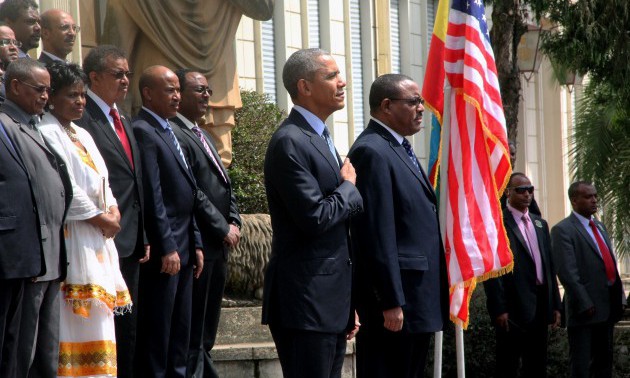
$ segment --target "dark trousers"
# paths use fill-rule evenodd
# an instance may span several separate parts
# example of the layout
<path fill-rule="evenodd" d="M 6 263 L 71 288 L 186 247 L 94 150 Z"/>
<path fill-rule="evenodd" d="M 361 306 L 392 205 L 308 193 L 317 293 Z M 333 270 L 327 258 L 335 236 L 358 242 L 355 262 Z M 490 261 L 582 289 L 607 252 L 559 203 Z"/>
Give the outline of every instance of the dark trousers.
<path fill-rule="evenodd" d="M 0 377 L 11 377 L 16 376 L 17 345 L 20 326 L 24 286 L 24 279 L 10 279 L 8 280 L 0 280 Z"/>
<path fill-rule="evenodd" d="M 356 337 L 356 347 L 357 377 L 362 378 L 398 377 L 403 378 L 424 377 L 424 373 L 430 341 L 432 333 L 409 333 L 404 331 L 392 332 L 387 330 L 377 322 L 362 325 Z"/>
<path fill-rule="evenodd" d="M 133 305 L 132 311 L 121 316 L 114 316 L 116 339 L 117 365 L 117 370 L 118 378 L 132 378 L 136 345 L 137 330 L 138 306 L 139 265 L 137 256 L 131 255 L 131 256 L 119 259 L 120 269 L 130 294 Z"/>
<path fill-rule="evenodd" d="M 270 330 L 275 343 L 282 369 L 284 378 L 340 378 L 346 349 L 346 333 L 325 333 L 310 331 L 290 329 L 270 325 Z"/>
<path fill-rule="evenodd" d="M 24 287 L 20 332 L 18 344 L 17 377 L 55 377 L 57 373 L 59 354 L 59 333 L 60 311 L 60 281 L 58 280 L 31 282 L 26 280 Z"/>
<path fill-rule="evenodd" d="M 592 377 L 601 378 L 612 378 L 613 349 L 613 339 L 614 323 L 610 322 L 604 322 L 591 325 L 568 327 L 568 335 L 570 354 L 570 369 L 572 378 Z"/>
<path fill-rule="evenodd" d="M 215 343 L 217 330 L 219 322 L 222 299 L 225 286 L 227 271 L 226 259 L 220 258 L 204 261 L 204 268 L 199 278 L 193 281 L 192 302 L 192 317 L 190 343 L 188 355 L 188 367 L 187 376 L 195 378 L 218 378 L 218 374 L 213 364 L 210 353 Z"/>
<path fill-rule="evenodd" d="M 499 328 L 495 328 L 496 336 L 496 378 L 514 378 L 518 376 L 519 364 L 523 365 L 521 377 L 541 378 L 546 377 L 548 337 L 548 325 L 546 320 L 547 308 L 547 301 L 545 288 L 540 286 L 537 297 L 536 314 L 534 319 L 531 323 L 525 324 L 509 320 L 509 332 Z"/>
<path fill-rule="evenodd" d="M 193 274 L 192 264 L 182 266 L 179 272 L 172 276 L 159 272 L 162 260 L 158 257 L 142 265 L 140 271 L 138 328 L 136 370 L 136 376 L 151 378 L 178 377 L 184 378 L 186 374 L 186 365 L 189 342 L 191 318 L 191 302 Z"/>

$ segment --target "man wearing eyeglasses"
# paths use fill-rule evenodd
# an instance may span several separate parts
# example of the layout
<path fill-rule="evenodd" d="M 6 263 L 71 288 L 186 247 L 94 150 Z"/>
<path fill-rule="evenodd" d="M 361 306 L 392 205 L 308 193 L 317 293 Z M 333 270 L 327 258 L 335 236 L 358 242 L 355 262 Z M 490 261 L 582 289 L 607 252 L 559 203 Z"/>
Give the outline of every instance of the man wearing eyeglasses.
<path fill-rule="evenodd" d="M 83 68 L 89 80 L 89 85 L 85 110 L 81 119 L 75 122 L 91 134 L 104 160 L 108 170 L 111 189 L 117 201 L 121 215 L 121 229 L 114 240 L 118 252 L 120 269 L 127 285 L 133 302 L 137 304 L 139 279 L 139 264 L 148 259 L 148 244 L 145 249 L 143 213 L 144 199 L 142 181 L 142 166 L 137 142 L 133 133 L 130 118 L 122 114 L 116 103 L 124 100 L 128 92 L 130 74 L 125 53 L 117 47 L 109 45 L 102 45 L 92 49 L 83 61 Z M 136 344 L 137 316 L 138 310 L 115 318 L 118 377 L 132 377 Z"/>
<path fill-rule="evenodd" d="M 520 363 L 523 377 L 546 377 L 548 334 L 549 324 L 554 329 L 560 325 L 560 299 L 551 252 L 551 242 L 548 225 L 546 221 L 528 210 L 533 197 L 534 187 L 524 173 L 512 173 L 506 189 L 507 204 L 503 212 L 503 220 L 514 259 L 513 272 L 484 282 L 484 286 L 487 297 L 487 306 L 490 317 L 495 326 L 496 348 L 496 377 L 517 377 Z"/>
<path fill-rule="evenodd" d="M 570 356 L 570 374 L 572 378 L 592 377 L 611 378 L 613 374 L 613 333 L 615 324 L 621 320 L 626 302 L 626 298 L 616 262 L 612 244 L 605 226 L 593 216 L 598 212 L 598 194 L 594 184 L 584 181 L 576 181 L 569 186 L 568 194 L 573 210 L 571 214 L 553 227 L 551 233 L 554 262 L 557 268 L 558 277 L 565 291 L 564 296 Z M 620 376 L 626 374 L 621 371 Z"/>
<path fill-rule="evenodd" d="M 193 282 L 193 304 L 187 377 L 219 377 L 213 365 L 210 354 L 215 341 L 227 271 L 226 266 L 229 248 L 234 248 L 239 243 L 241 220 L 229 178 L 210 135 L 198 126 L 197 121 L 206 114 L 212 92 L 205 77 L 201 73 L 186 69 L 181 69 L 175 72 L 179 79 L 181 91 L 181 99 L 177 116 L 170 120 L 173 126 L 173 130 L 179 141 L 195 178 L 199 189 L 208 197 L 209 201 L 201 202 L 195 214 L 204 249 L 204 268 L 198 279 Z"/>
<path fill-rule="evenodd" d="M 355 261 L 354 297 L 362 327 L 357 336 L 357 376 L 361 378 L 370 377 L 423 377 L 431 335 L 441 330 L 448 317 L 448 291 L 445 259 L 439 230 L 435 193 L 407 138 L 415 134 L 422 128 L 423 103 L 418 85 L 407 75 L 387 74 L 377 78 L 371 86 L 369 97 L 371 119 L 363 133 L 357 138 L 348 155 L 355 165 L 357 173 L 357 186 L 365 204 L 365 211 L 351 221 L 352 248 Z"/>
<path fill-rule="evenodd" d="M 15 37 L 22 45 L 20 48 L 19 54 L 19 58 L 28 57 L 28 51 L 38 47 L 41 34 L 40 20 L 37 2 L 30 0 L 5 0 L 0 6 L 0 21 L 2 21 L 14 31 Z"/>
<path fill-rule="evenodd" d="M 72 52 L 80 27 L 74 21 L 71 15 L 59 9 L 49 9 L 41 14 L 41 37 L 43 48 L 38 60 L 42 63 L 46 65 L 50 64 L 56 61 L 65 63 L 67 55 Z"/>
<path fill-rule="evenodd" d="M 3 77 L 9 63 L 18 59 L 20 42 L 15 39 L 15 35 L 12 29 L 4 25 L 0 25 L 0 78 L 2 82 L 0 85 L 0 104 L 5 100 L 5 89 Z"/>
<path fill-rule="evenodd" d="M 29 263 L 37 270 L 24 283 L 22 313 L 18 322 L 20 330 L 18 341 L 17 372 L 14 377 L 25 377 L 34 376 L 51 377 L 56 376 L 58 364 L 59 333 L 60 284 L 65 276 L 67 263 L 63 230 L 65 214 L 72 198 L 71 184 L 64 161 L 43 140 L 36 126 L 47 100 L 50 89 L 50 77 L 45 68 L 35 60 L 27 59 L 18 59 L 10 64 L 6 73 L 7 98 L 0 109 L 0 120 L 15 149 L 20 155 L 22 163 L 29 175 L 33 191 L 33 198 L 36 204 L 32 209 L 38 216 L 39 235 L 42 253 L 39 259 L 34 258 Z M 18 250 L 25 248 L 28 241 L 24 241 L 11 247 Z M 31 194 L 21 193 L 17 197 Z"/>

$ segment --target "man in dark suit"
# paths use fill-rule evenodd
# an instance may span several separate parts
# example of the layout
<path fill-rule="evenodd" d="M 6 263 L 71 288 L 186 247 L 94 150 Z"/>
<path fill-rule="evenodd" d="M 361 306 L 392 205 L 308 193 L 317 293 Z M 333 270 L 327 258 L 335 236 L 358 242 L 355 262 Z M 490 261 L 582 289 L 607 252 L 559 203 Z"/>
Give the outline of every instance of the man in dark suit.
<path fill-rule="evenodd" d="M 286 62 L 283 71 L 283 82 L 295 105 L 290 114 L 274 134 L 269 144 L 264 164 L 265 184 L 273 231 L 272 254 L 265 274 L 262 323 L 269 325 L 278 353 L 284 377 L 340 377 L 345 353 L 346 337 L 352 337 L 356 330 L 354 316 L 351 312 L 351 287 L 352 265 L 349 254 L 348 235 L 348 219 L 362 210 L 362 199 L 355 185 L 356 175 L 349 159 L 342 163 L 332 143 L 325 121 L 335 111 L 343 108 L 345 97 L 343 89 L 346 85 L 332 56 L 318 48 L 296 51 Z"/>
<path fill-rule="evenodd" d="M 448 315 L 448 288 L 445 262 L 436 210 L 436 196 L 409 143 L 405 138 L 418 132 L 421 128 L 423 108 L 418 86 L 412 79 L 404 75 L 388 74 L 376 79 L 372 85 L 369 97 L 371 120 L 350 150 L 349 157 L 356 167 L 358 188 L 364 200 L 365 212 L 351 221 L 353 254 L 356 264 L 354 289 L 357 311 L 363 327 L 357 336 L 357 377 L 423 377 L 431 334 L 441 330 Z"/>
<path fill-rule="evenodd" d="M 22 44 L 18 53 L 20 58 L 27 58 L 29 50 L 39 47 L 41 33 L 40 20 L 37 1 L 31 0 L 6 0 L 0 4 L 0 21 L 9 27 L 14 31 L 16 38 Z"/>
<path fill-rule="evenodd" d="M 137 306 L 140 263 L 148 260 L 148 244 L 145 249 L 143 225 L 143 206 L 142 165 L 140 159 L 140 152 L 129 119 L 120 113 L 116 102 L 124 100 L 128 92 L 130 72 L 124 52 L 115 46 L 102 45 L 92 49 L 83 61 L 83 68 L 89 79 L 89 86 L 85 110 L 81 119 L 74 122 L 89 132 L 94 140 L 108 168 L 110 186 L 117 201 L 121 214 L 120 231 L 114 239 L 118 253 L 120 269 L 133 301 Z M 118 378 L 133 377 L 133 371 L 137 329 L 137 310 L 122 316 L 115 316 Z"/>
<path fill-rule="evenodd" d="M 548 225 L 546 221 L 528 210 L 533 197 L 534 187 L 525 175 L 517 172 L 511 175 L 506 191 L 507 204 L 503 212 L 503 220 L 514 259 L 514 272 L 484 282 L 488 310 L 496 332 L 496 377 L 516 377 L 521 359 L 523 376 L 528 377 L 546 377 L 546 371 L 548 336 L 548 325 L 557 328 L 560 324 L 560 297 L 551 252 L 551 242 Z"/>
<path fill-rule="evenodd" d="M 597 191 L 591 183 L 581 181 L 570 184 L 568 195 L 573 209 L 573 213 L 553 227 L 551 231 L 553 257 L 559 279 L 565 290 L 564 297 L 570 353 L 570 363 L 571 377 L 612 377 L 613 345 L 613 325 L 621 319 L 626 300 L 611 243 L 604 225 L 592 216 L 598 211 Z"/>
<path fill-rule="evenodd" d="M 80 28 L 75 22 L 70 14 L 59 9 L 49 9 L 41 14 L 41 39 L 43 47 L 40 55 L 38 59 L 43 64 L 48 65 L 54 62 L 66 62 L 66 56 L 72 52 Z"/>
<path fill-rule="evenodd" d="M 193 274 L 198 277 L 203 267 L 203 255 L 200 238 L 193 217 L 197 190 L 194 178 L 168 120 L 176 115 L 180 99 L 178 78 L 171 70 L 162 66 L 151 66 L 144 71 L 139 81 L 139 87 L 144 105 L 134 122 L 134 133 L 139 145 L 142 165 L 145 202 L 145 229 L 153 257 L 141 267 L 139 303 L 139 321 L 137 373 L 143 376 L 154 378 L 163 377 L 185 377 L 190 330 L 191 312 L 191 301 Z"/>
<path fill-rule="evenodd" d="M 205 77 L 201 73 L 186 69 L 175 71 L 180 83 L 181 99 L 177 116 L 171 119 L 173 130 L 180 143 L 199 188 L 210 200 L 199 204 L 200 208 L 196 210 L 196 220 L 201 236 L 204 249 L 204 268 L 199 278 L 193 282 L 191 337 L 188 356 L 188 377 L 219 377 L 213 365 L 210 353 L 214 345 L 219 320 L 221 305 L 226 279 L 228 249 L 236 246 L 239 240 L 241 222 L 236 202 L 227 172 L 223 166 L 210 135 L 199 127 L 196 121 L 205 115 L 212 92 Z"/>
<path fill-rule="evenodd" d="M 19 152 L 14 144 L 9 138 L 0 117 L 0 164 L 2 171 L 0 178 L 0 185 L 3 189 L 0 198 L 0 263 L 0 377 L 16 377 L 17 343 L 19 333 L 24 287 L 26 280 L 43 274 L 41 239 L 38 232 L 40 223 L 37 212 L 36 200 L 34 196 L 33 185 Z"/>
<path fill-rule="evenodd" d="M 66 210 L 70 203 L 72 195 L 71 183 L 63 160 L 48 147 L 35 126 L 47 100 L 50 87 L 50 77 L 45 68 L 38 62 L 28 59 L 19 59 L 11 64 L 6 72 L 7 98 L 0 109 L 0 119 L 9 138 L 21 158 L 31 180 L 32 190 L 39 222 L 39 239 L 41 243 L 42 257 L 34 270 L 41 273 L 34 274 L 25 282 L 19 333 L 16 377 L 38 376 L 56 376 L 59 346 L 60 283 L 65 277 L 67 260 L 66 259 L 63 226 Z M 22 241 L 12 247 L 17 248 L 27 241 Z M 23 194 L 28 196 L 29 192 Z"/>
<path fill-rule="evenodd" d="M 15 35 L 12 29 L 5 25 L 0 25 L 0 78 L 4 77 L 4 72 L 10 63 L 18 58 L 19 47 L 22 43 L 15 39 Z M 3 81 L 0 84 L 0 104 L 5 100 L 5 87 Z"/>

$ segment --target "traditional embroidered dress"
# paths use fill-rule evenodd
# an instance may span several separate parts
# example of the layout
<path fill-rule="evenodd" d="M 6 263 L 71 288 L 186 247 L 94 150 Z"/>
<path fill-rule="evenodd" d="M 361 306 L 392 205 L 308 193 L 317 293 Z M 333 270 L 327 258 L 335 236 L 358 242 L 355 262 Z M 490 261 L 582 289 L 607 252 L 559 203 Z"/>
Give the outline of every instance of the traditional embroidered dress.
<path fill-rule="evenodd" d="M 65 130 L 51 114 L 45 114 L 39 127 L 44 138 L 65 160 L 72 181 L 73 199 L 66 220 L 65 238 L 68 261 L 67 277 L 61 288 L 62 300 L 60 322 L 60 350 L 58 370 L 58 376 L 116 376 L 116 353 L 114 323 L 113 316 L 130 310 L 131 302 L 128 290 L 120 272 L 117 252 L 113 239 L 106 239 L 99 228 L 85 221 L 102 213 L 104 209 L 117 204 L 109 186 L 106 166 L 90 134 L 76 125 L 70 124 L 76 134 Z M 75 145 L 68 134 L 80 141 L 85 150 Z"/>

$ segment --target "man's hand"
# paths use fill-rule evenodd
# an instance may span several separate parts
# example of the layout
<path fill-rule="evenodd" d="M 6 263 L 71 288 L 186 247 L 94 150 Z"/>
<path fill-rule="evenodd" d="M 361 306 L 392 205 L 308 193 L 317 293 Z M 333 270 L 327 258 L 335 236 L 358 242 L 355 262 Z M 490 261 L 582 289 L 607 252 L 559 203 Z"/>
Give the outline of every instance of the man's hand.
<path fill-rule="evenodd" d="M 196 251 L 196 263 L 194 266 L 194 278 L 198 279 L 203 269 L 204 263 L 204 257 L 203 252 L 202 250 L 197 248 Z"/>
<path fill-rule="evenodd" d="M 555 330 L 556 329 L 560 326 L 561 322 L 561 315 L 560 311 L 554 310 L 553 313 L 553 322 L 551 326 L 551 328 Z"/>
<path fill-rule="evenodd" d="M 174 275 L 178 273 L 180 269 L 180 259 L 177 251 L 172 251 L 172 252 L 162 257 L 162 264 L 161 273 L 165 273 L 170 275 Z"/>
<path fill-rule="evenodd" d="M 393 332 L 397 332 L 402 329 L 404 317 L 403 312 L 401 307 L 397 307 L 383 311 L 384 321 L 384 327 L 388 330 Z"/>
<path fill-rule="evenodd" d="M 228 245 L 231 249 L 237 246 L 240 240 L 240 232 L 239 228 L 235 225 L 234 224 L 230 224 L 228 233 L 224 238 L 224 243 Z"/>
<path fill-rule="evenodd" d="M 346 337 L 348 341 L 355 337 L 358 332 L 361 325 L 357 312 L 355 310 L 355 321 L 354 328 L 350 331 L 348 332 Z"/>
<path fill-rule="evenodd" d="M 150 246 L 149 244 L 145 244 L 144 247 L 144 257 L 140 258 L 139 261 L 140 264 L 147 262 L 150 258 Z"/>
<path fill-rule="evenodd" d="M 495 322 L 496 326 L 504 330 L 505 331 L 509 331 L 509 320 L 508 313 L 503 313 L 495 318 Z"/>
<path fill-rule="evenodd" d="M 356 185 L 356 173 L 354 168 L 352 164 L 351 163 L 349 158 L 345 158 L 344 162 L 341 168 L 340 174 L 341 174 L 343 180 L 345 180 L 349 181 L 354 185 Z"/>

